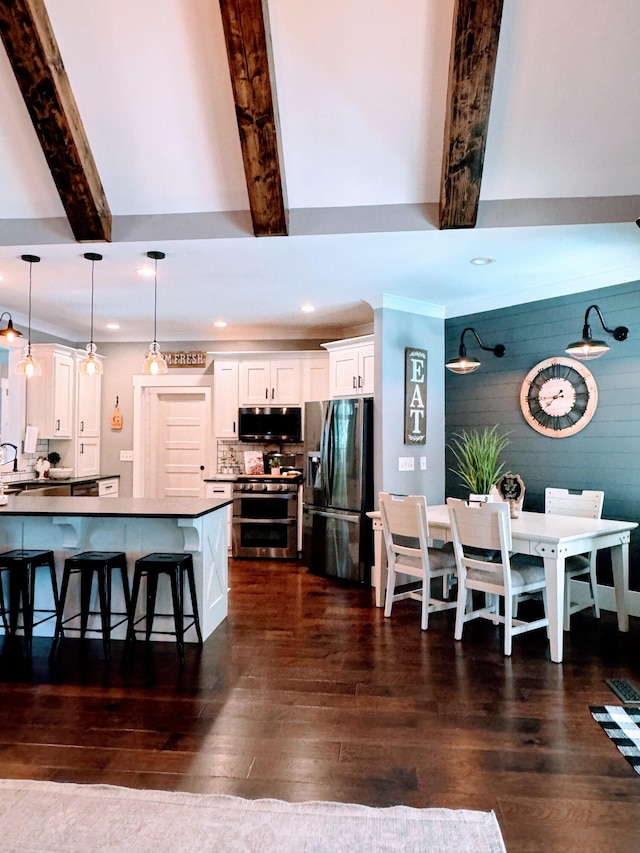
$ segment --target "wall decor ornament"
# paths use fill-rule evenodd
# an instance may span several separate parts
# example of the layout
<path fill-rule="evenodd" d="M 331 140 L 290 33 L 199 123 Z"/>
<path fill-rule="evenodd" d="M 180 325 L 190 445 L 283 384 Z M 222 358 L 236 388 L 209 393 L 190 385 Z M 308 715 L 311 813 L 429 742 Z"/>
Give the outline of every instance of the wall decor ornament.
<path fill-rule="evenodd" d="M 545 359 L 537 364 L 528 372 L 521 385 L 520 396 L 521 409 L 526 422 L 535 430 L 543 435 L 554 438 L 564 438 L 575 434 L 583 429 L 590 421 L 595 413 L 598 399 L 598 392 L 595 378 L 583 362 L 567 357 L 554 357 Z"/>
<path fill-rule="evenodd" d="M 404 444 L 409 445 L 426 445 L 426 405 L 427 353 L 424 349 L 405 348 L 405 402 L 404 425 Z"/>

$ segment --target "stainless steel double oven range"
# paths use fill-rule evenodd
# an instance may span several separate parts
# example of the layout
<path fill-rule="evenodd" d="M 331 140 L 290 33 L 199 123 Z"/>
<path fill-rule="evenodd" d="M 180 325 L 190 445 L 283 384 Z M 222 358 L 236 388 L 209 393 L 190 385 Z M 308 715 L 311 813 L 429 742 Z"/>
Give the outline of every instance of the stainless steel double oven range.
<path fill-rule="evenodd" d="M 295 559 L 298 555 L 299 478 L 277 478 L 268 476 L 260 477 L 241 476 L 233 485 L 232 546 L 232 556 L 242 558 Z"/>

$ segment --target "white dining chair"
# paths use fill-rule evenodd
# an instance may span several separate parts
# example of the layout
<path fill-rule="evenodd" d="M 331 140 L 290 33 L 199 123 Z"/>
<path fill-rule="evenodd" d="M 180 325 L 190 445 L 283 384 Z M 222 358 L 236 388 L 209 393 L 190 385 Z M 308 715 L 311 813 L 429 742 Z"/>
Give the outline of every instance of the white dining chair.
<path fill-rule="evenodd" d="M 570 630 L 570 616 L 577 612 L 592 607 L 596 618 L 601 617 L 598 603 L 596 565 L 596 551 L 582 555 L 568 557 L 565 564 L 565 588 L 564 631 Z M 592 490 L 575 491 L 559 488 L 545 488 L 545 513 L 558 515 L 577 516 L 595 519 L 601 518 L 605 492 Z M 589 599 L 578 602 L 571 602 L 571 580 L 583 577 L 589 582 Z"/>
<path fill-rule="evenodd" d="M 463 501 L 450 498 L 447 501 L 458 574 L 458 588 L 455 639 L 461 641 L 465 622 L 481 617 L 504 625 L 504 655 L 511 656 L 513 636 L 529 631 L 548 626 L 544 567 L 533 557 L 528 564 L 524 559 L 516 569 L 511 567 L 510 554 L 512 546 L 510 508 L 507 503 L 487 503 L 479 507 L 470 507 Z M 542 592 L 545 617 L 528 622 L 518 619 L 514 614 L 515 600 L 518 595 L 536 591 Z M 482 606 L 474 607 L 473 591 L 484 593 Z M 500 615 L 499 600 L 504 600 L 504 613 Z"/>
<path fill-rule="evenodd" d="M 380 491 L 379 500 L 383 537 L 387 554 L 388 574 L 384 614 L 390 618 L 394 601 L 410 598 L 421 601 L 421 629 L 427 631 L 430 612 L 456 608 L 456 601 L 444 597 L 449 592 L 451 579 L 456 573 L 456 561 L 450 547 L 439 548 L 429 547 L 428 516 L 426 498 L 421 495 L 398 496 Z M 421 581 L 421 588 L 395 592 L 399 574 L 417 578 Z M 432 596 L 432 583 L 433 579 L 441 579 L 443 588 L 443 599 Z"/>

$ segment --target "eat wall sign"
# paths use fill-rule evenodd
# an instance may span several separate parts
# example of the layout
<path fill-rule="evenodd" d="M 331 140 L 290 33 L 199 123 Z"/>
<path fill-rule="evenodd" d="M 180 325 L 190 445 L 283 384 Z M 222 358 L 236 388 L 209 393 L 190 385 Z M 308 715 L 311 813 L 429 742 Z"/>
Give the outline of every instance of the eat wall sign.
<path fill-rule="evenodd" d="M 404 443 L 408 445 L 426 445 L 426 393 L 427 353 L 424 349 L 405 348 L 405 394 Z"/>

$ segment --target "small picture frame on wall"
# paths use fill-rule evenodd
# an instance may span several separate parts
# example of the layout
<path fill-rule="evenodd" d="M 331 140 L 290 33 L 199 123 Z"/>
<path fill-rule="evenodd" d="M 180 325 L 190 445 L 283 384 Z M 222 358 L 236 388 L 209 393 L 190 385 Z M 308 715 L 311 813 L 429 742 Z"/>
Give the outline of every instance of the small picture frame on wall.
<path fill-rule="evenodd" d="M 404 424 L 404 445 L 426 445 L 426 430 L 427 354 L 426 350 L 408 347 L 405 351 L 405 401 Z"/>

